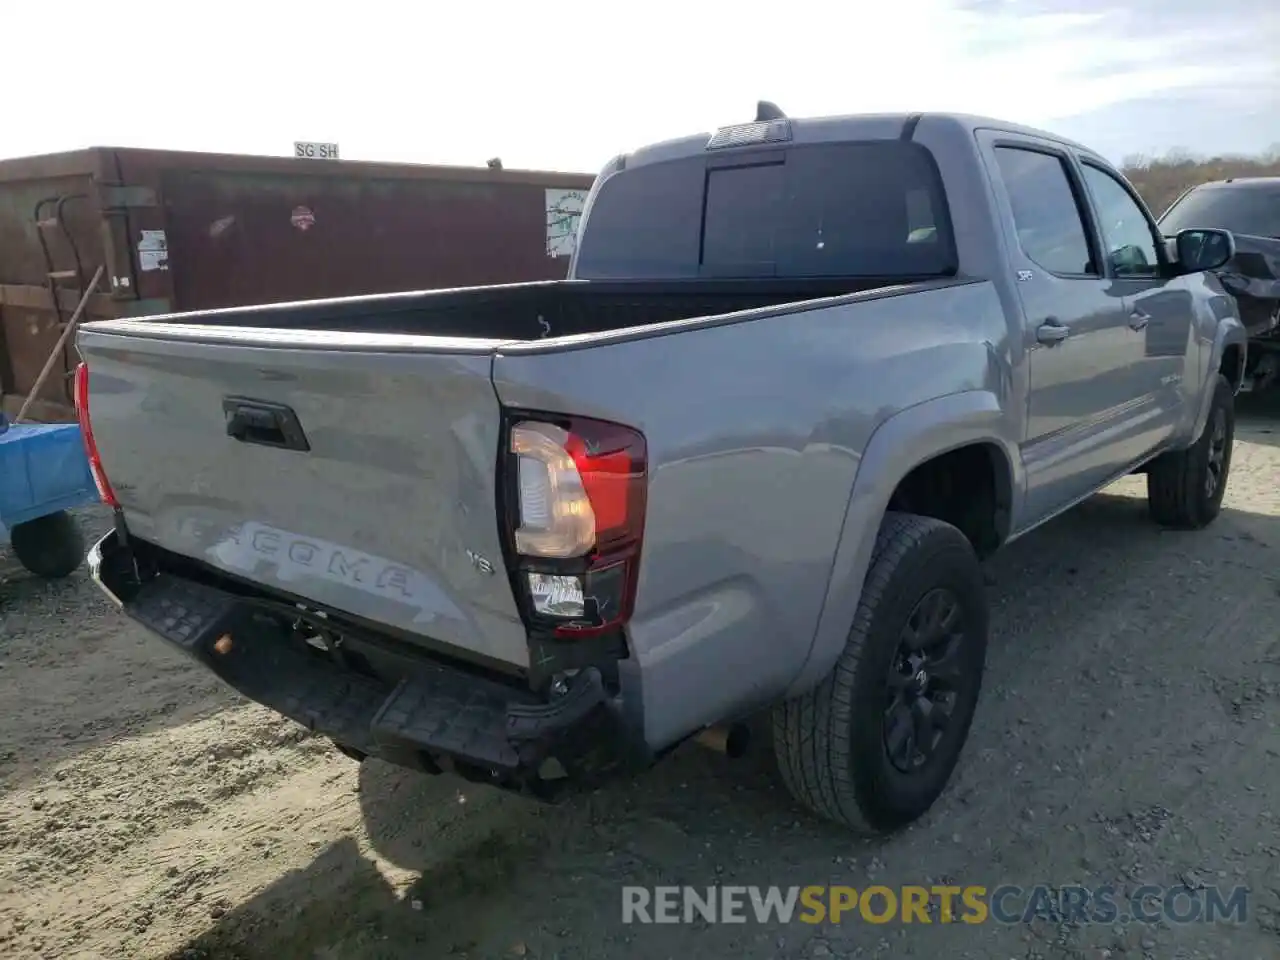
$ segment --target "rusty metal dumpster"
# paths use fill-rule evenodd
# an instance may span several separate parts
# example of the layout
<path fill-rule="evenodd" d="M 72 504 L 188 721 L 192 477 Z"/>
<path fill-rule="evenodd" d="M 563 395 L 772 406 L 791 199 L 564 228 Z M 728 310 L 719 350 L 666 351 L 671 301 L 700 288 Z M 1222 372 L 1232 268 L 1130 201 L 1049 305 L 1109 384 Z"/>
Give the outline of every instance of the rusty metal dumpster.
<path fill-rule="evenodd" d="M 89 300 L 85 320 L 314 298 L 564 278 L 579 212 L 594 177 L 585 174 L 210 154 L 95 147 L 75 152 L 0 161 L 0 386 L 5 411 L 16 413 L 98 264 L 106 265 L 102 289 Z M 70 345 L 55 377 L 50 377 L 30 415 L 44 421 L 74 420 L 69 381 L 77 359 Z"/>

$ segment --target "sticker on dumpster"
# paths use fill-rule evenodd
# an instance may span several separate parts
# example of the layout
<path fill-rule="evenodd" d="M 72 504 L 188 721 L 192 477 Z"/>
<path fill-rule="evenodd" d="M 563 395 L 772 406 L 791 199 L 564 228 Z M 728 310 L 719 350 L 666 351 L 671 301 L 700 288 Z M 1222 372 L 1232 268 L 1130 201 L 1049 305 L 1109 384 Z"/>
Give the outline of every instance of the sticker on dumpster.
<path fill-rule="evenodd" d="M 141 238 L 137 245 L 139 268 L 142 272 L 161 271 L 168 270 L 168 255 L 166 234 L 164 230 L 141 230 Z"/>
<path fill-rule="evenodd" d="M 548 188 L 545 192 L 546 230 L 546 244 L 547 256 L 553 258 L 568 257 L 573 254 L 576 244 L 577 229 L 587 194 L 587 190 Z"/>
<path fill-rule="evenodd" d="M 294 208 L 291 217 L 291 222 L 294 227 L 301 231 L 307 231 L 315 224 L 315 217 L 313 211 L 309 208 L 301 205 Z"/>

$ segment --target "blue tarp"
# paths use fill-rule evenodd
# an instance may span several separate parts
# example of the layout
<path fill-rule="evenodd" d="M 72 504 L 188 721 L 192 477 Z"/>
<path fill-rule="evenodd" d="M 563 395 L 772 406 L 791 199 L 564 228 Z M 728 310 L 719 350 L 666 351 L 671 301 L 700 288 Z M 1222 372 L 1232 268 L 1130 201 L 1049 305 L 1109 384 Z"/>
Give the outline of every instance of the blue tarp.
<path fill-rule="evenodd" d="M 99 500 L 89 467 L 79 426 L 75 424 L 10 424 L 0 415 L 0 526 L 9 527 L 45 515 Z"/>

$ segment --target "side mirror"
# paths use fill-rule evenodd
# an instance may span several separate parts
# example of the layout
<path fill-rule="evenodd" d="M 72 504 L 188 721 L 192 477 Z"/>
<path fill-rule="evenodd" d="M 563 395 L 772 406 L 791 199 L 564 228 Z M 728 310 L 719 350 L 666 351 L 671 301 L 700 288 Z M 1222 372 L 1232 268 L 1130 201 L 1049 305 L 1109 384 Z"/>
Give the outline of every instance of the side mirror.
<path fill-rule="evenodd" d="M 1179 231 L 1175 238 L 1177 261 L 1186 272 L 1198 272 L 1220 268 L 1234 258 L 1236 251 L 1234 236 L 1228 231 L 1216 229 L 1199 228 Z"/>

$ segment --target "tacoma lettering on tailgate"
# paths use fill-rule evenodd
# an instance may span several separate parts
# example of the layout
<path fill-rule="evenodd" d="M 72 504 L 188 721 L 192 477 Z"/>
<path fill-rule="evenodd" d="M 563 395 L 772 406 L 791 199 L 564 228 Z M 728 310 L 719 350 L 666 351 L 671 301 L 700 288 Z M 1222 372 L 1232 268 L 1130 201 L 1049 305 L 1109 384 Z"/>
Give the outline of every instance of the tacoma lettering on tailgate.
<path fill-rule="evenodd" d="M 283 585 L 318 580 L 349 588 L 416 609 L 414 622 L 426 622 L 440 618 L 465 619 L 456 605 L 434 584 L 419 572 L 403 564 L 311 536 L 305 536 L 256 522 L 249 522 L 230 531 L 210 552 L 223 568 L 258 577 L 264 562 L 274 566 L 277 580 Z"/>

